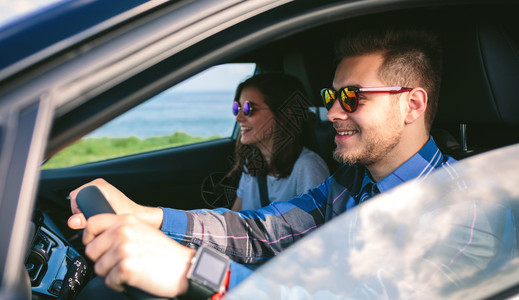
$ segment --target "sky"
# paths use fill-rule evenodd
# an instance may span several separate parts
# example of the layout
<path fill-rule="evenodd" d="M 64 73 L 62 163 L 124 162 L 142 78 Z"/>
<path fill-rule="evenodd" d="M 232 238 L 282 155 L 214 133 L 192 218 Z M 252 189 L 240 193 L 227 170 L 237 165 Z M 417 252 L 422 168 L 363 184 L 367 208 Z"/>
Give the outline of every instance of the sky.
<path fill-rule="evenodd" d="M 199 90 L 197 91 L 206 90 L 232 90 L 234 91 L 238 84 L 251 76 L 254 72 L 255 64 L 234 64 L 232 65 L 228 65 L 212 67 L 205 71 L 200 73 L 181 83 L 175 87 L 177 91 L 180 90 Z"/>

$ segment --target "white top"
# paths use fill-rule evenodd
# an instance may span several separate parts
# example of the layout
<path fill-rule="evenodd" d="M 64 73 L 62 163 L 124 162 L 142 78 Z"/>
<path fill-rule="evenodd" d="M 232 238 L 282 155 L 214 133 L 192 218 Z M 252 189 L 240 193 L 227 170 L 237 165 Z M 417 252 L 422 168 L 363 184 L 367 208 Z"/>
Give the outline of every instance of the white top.
<path fill-rule="evenodd" d="M 315 187 L 322 183 L 330 174 L 327 166 L 323 159 L 316 153 L 304 147 L 295 164 L 289 177 L 277 179 L 276 177 L 267 175 L 267 184 L 269 200 L 271 203 L 275 201 L 286 201 L 290 200 L 296 196 L 305 193 L 310 189 Z M 257 178 L 248 174 L 242 173 L 237 191 L 237 197 L 242 198 L 242 210 L 253 210 L 261 208 L 261 203 Z"/>

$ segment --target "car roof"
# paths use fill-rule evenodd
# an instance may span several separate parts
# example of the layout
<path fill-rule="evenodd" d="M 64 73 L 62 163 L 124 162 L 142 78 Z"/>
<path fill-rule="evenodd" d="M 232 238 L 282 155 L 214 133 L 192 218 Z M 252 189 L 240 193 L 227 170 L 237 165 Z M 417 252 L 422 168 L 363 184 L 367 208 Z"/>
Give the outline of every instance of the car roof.
<path fill-rule="evenodd" d="M 146 9 L 150 9 L 164 1 L 151 1 L 144 7 L 145 0 L 109 1 L 98 0 L 88 1 L 69 1 L 56 2 L 42 9 L 23 16 L 0 27 L 0 44 L 9 46 L 2 49 L 2 60 L 0 60 L 0 79 L 14 72 L 19 71 L 22 67 L 46 58 L 46 56 L 55 54 L 77 43 L 81 40 L 99 33 L 106 28 L 112 27 L 127 20 Z M 12 66 L 23 61 L 27 60 L 17 68 L 12 68 Z M 6 71 L 10 66 L 11 72 Z"/>

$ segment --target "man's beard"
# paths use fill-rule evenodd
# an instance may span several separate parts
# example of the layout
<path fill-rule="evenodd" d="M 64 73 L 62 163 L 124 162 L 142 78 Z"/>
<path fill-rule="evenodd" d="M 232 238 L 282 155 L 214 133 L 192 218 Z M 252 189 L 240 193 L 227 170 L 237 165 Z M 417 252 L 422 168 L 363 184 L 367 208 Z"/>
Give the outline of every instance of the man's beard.
<path fill-rule="evenodd" d="M 355 149 L 354 151 L 343 146 L 338 145 L 333 154 L 334 159 L 341 163 L 348 164 L 356 164 L 368 166 L 383 160 L 386 156 L 391 151 L 397 146 L 401 139 L 402 133 L 402 127 L 397 121 L 398 117 L 395 116 L 392 120 L 387 120 L 385 127 L 381 126 L 364 130 L 371 133 L 362 137 L 360 149 Z"/>

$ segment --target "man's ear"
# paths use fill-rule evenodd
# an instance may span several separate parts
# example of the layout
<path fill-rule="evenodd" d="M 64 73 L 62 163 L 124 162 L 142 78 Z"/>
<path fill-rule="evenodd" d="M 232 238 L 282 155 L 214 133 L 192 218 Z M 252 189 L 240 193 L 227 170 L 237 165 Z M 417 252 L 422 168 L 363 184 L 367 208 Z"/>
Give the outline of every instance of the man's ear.
<path fill-rule="evenodd" d="M 407 102 L 405 119 L 405 123 L 408 124 L 415 122 L 418 119 L 425 114 L 428 102 L 428 96 L 426 91 L 422 88 L 418 87 L 409 92 L 407 98 Z"/>

